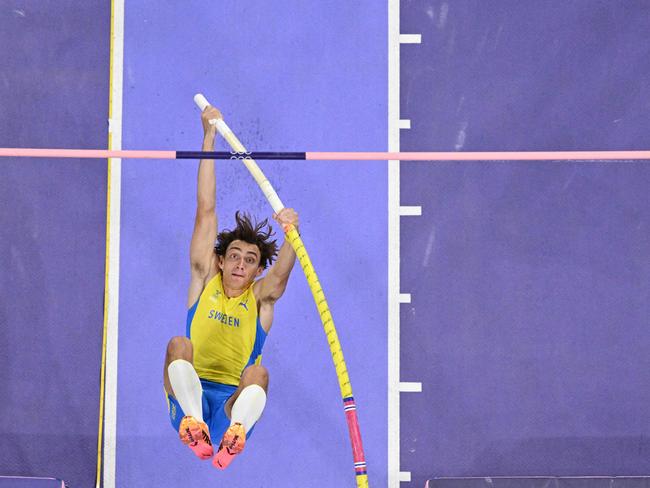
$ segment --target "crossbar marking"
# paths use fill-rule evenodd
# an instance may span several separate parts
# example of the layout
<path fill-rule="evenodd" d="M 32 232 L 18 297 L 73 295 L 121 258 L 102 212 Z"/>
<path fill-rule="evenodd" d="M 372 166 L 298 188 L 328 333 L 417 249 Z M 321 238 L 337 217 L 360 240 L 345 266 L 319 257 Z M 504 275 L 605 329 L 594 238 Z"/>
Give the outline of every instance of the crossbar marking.
<path fill-rule="evenodd" d="M 421 210 L 421 206 L 400 206 L 400 215 L 403 216 L 421 216 L 422 212 Z"/>
<path fill-rule="evenodd" d="M 400 392 L 407 393 L 418 393 L 422 392 L 422 383 L 420 382 L 400 382 Z"/>
<path fill-rule="evenodd" d="M 411 482 L 411 472 L 405 471 L 400 471 L 399 474 L 399 481 L 402 482 Z"/>
<path fill-rule="evenodd" d="M 411 129 L 411 120 L 409 119 L 400 119 L 399 122 L 399 128 L 402 129 Z"/>
<path fill-rule="evenodd" d="M 421 44 L 421 34 L 400 34 L 399 39 L 400 44 Z"/>

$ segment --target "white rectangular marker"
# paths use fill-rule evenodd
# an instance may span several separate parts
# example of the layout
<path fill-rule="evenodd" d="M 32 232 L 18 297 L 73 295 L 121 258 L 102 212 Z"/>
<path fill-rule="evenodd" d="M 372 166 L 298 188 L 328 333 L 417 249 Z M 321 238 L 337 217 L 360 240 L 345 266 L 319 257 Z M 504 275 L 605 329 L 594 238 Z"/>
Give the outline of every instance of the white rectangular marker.
<path fill-rule="evenodd" d="M 421 216 L 422 214 L 421 206 L 400 206 L 400 211 L 399 209 L 400 216 Z"/>
<path fill-rule="evenodd" d="M 402 482 L 411 482 L 411 472 L 405 471 L 400 471 L 399 476 L 399 481 Z"/>
<path fill-rule="evenodd" d="M 422 391 L 422 383 L 420 382 L 400 382 L 399 386 L 400 390 L 400 392 L 417 393 L 423 392 Z"/>
<path fill-rule="evenodd" d="M 400 34 L 399 38 L 400 44 L 421 44 L 421 34 Z"/>
<path fill-rule="evenodd" d="M 407 293 L 400 293 L 399 296 L 399 302 L 402 303 L 411 303 L 411 295 Z"/>
<path fill-rule="evenodd" d="M 409 119 L 400 119 L 399 122 L 399 128 L 402 129 L 411 129 L 411 120 Z"/>

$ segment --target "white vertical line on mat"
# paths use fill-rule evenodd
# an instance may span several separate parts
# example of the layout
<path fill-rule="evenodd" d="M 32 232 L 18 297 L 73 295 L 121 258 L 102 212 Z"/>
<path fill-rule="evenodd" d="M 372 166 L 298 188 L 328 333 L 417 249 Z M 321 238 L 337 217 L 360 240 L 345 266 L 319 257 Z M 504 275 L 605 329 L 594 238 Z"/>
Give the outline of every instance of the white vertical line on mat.
<path fill-rule="evenodd" d="M 400 488 L 400 396 L 399 387 L 400 365 L 400 321 L 399 309 L 400 285 L 399 281 L 400 269 L 400 160 L 389 160 L 388 165 L 388 365 L 388 458 L 388 488 Z M 400 0 L 388 0 L 388 151 L 399 152 L 400 146 Z"/>
<path fill-rule="evenodd" d="M 115 488 L 116 462 L 116 424 L 117 402 L 118 348 L 118 327 L 120 244 L 121 171 L 121 159 L 109 159 L 110 190 L 109 194 L 110 218 L 108 245 L 109 260 L 107 272 L 108 276 L 106 313 L 107 319 L 105 401 L 104 454 L 103 488 Z M 122 102 L 124 34 L 124 0 L 112 0 L 111 52 L 109 142 L 109 150 L 122 150 Z"/>

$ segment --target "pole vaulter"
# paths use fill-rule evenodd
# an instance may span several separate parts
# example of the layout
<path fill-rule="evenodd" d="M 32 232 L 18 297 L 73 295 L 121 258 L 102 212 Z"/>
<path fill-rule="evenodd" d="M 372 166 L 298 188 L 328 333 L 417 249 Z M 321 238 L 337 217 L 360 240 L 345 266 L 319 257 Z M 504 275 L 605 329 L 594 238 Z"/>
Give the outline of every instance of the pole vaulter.
<path fill-rule="evenodd" d="M 356 406 L 342 350 L 330 311 L 323 291 L 313 266 L 298 231 L 291 225 L 284 227 L 285 237 L 291 244 L 302 267 L 317 307 L 328 341 L 340 388 L 352 446 L 357 487 L 365 488 L 369 486 L 365 459 L 356 410 Z M 255 161 L 251 157 L 241 159 L 257 183 L 276 214 L 280 212 L 284 207 L 276 192 Z M 246 149 L 230 129 L 223 119 L 214 119 L 209 122 L 214 125 L 235 152 L 246 153 Z M 202 112 L 210 104 L 202 94 L 197 94 L 193 99 Z"/>

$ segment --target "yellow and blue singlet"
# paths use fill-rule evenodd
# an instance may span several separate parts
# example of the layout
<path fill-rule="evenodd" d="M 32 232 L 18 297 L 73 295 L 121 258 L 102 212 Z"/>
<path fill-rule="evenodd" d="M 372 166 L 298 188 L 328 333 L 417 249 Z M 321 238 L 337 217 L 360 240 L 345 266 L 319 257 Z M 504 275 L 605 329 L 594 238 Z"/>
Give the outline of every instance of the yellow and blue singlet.
<path fill-rule="evenodd" d="M 186 334 L 192 343 L 194 352 L 193 359 L 194 366 L 201 379 L 228 385 L 238 385 L 244 368 L 261 362 L 261 353 L 267 334 L 261 326 L 252 285 L 239 296 L 230 298 L 224 292 L 221 273 L 217 273 L 207 284 L 196 303 L 188 310 Z"/>

